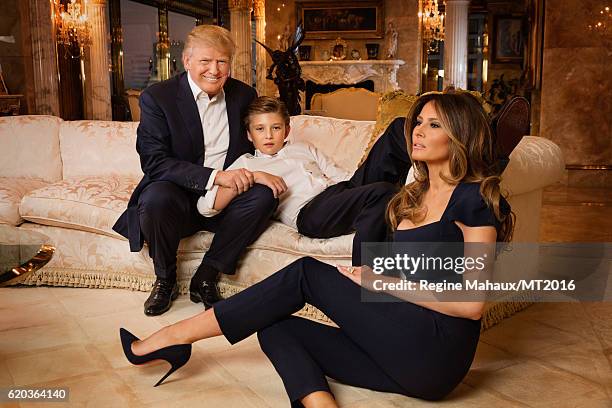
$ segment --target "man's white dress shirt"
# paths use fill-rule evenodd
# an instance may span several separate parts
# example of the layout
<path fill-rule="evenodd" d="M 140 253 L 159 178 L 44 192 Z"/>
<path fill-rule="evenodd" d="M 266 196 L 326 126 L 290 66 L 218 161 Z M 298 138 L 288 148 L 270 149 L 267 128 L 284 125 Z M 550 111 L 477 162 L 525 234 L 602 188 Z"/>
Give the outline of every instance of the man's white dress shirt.
<path fill-rule="evenodd" d="M 216 95 L 210 98 L 206 92 L 202 91 L 192 79 L 189 73 L 187 73 L 188 81 L 195 100 L 197 105 L 203 131 L 204 139 L 204 161 L 203 165 L 214 169 L 209 178 L 205 188 L 208 190 L 212 189 L 216 175 L 223 167 L 229 146 L 230 139 L 229 126 L 225 96 L 223 89 Z"/>
<path fill-rule="evenodd" d="M 297 229 L 297 218 L 300 211 L 310 200 L 330 186 L 349 179 L 352 174 L 342 169 L 311 145 L 301 142 L 286 145 L 274 156 L 264 154 L 256 149 L 255 155 L 247 154 L 241 155 L 227 170 L 244 168 L 250 171 L 260 171 L 275 175 L 283 178 L 289 190 L 281 195 L 279 205 L 275 216 L 283 223 Z M 216 215 L 218 211 L 214 210 L 214 203 L 219 186 L 215 186 L 198 200 L 197 207 L 199 212 L 203 215 L 209 217 Z"/>

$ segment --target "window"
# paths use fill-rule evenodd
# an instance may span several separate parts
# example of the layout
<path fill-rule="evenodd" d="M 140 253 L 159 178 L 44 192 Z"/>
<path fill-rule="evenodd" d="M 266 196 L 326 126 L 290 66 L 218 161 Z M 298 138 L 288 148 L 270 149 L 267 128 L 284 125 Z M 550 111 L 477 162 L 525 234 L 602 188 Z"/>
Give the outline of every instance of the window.
<path fill-rule="evenodd" d="M 155 52 L 157 40 L 158 24 L 158 12 L 157 8 L 128 0 L 121 0 L 121 20 L 123 32 L 123 49 L 124 71 L 124 80 L 126 89 L 143 89 L 147 87 L 151 78 L 157 74 L 157 70 L 155 66 Z"/>

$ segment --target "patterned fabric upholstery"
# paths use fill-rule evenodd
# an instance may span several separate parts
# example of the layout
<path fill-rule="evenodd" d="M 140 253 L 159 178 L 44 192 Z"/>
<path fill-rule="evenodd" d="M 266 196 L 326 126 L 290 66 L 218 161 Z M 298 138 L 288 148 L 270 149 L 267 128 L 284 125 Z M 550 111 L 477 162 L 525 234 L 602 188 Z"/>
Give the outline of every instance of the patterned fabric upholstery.
<path fill-rule="evenodd" d="M 64 180 L 39 189 L 26 196 L 21 203 L 20 211 L 23 218 L 33 223 L 74 229 L 124 239 L 112 230 L 113 224 L 126 207 L 130 196 L 139 179 L 127 176 L 111 176 L 99 177 L 93 176 L 85 178 Z M 253 244 L 253 248 L 263 249 L 299 255 L 320 256 L 348 256 L 351 252 L 352 236 L 346 236 L 330 239 L 311 239 L 300 235 L 293 229 L 278 222 L 273 222 L 257 241 Z M 181 251 L 203 253 L 209 248 L 213 233 L 201 232 L 181 242 Z"/>
<path fill-rule="evenodd" d="M 143 175 L 140 165 L 139 157 L 135 152 L 137 122 L 89 121 L 64 121 L 61 126 L 60 132 L 61 152 L 63 164 L 63 179 L 87 176 L 127 175 L 139 178 Z"/>
<path fill-rule="evenodd" d="M 0 177 L 0 223 L 12 225 L 19 225 L 24 221 L 19 212 L 19 204 L 24 196 L 34 190 L 43 187 L 48 184 L 45 180 L 40 179 L 22 178 Z"/>
<path fill-rule="evenodd" d="M 20 208 L 21 215 L 24 219 L 36 223 L 70 228 L 118 237 L 120 236 L 113 231 L 112 227 L 120 215 L 125 209 L 131 194 L 139 181 L 138 177 L 107 175 L 63 180 L 39 189 L 23 198 Z"/>
<path fill-rule="evenodd" d="M 378 105 L 376 119 L 376 123 L 373 130 L 364 152 L 359 162 L 360 165 L 367 157 L 370 150 L 378 138 L 391 123 L 395 119 L 399 117 L 406 117 L 417 98 L 415 95 L 411 95 L 401 90 L 396 90 L 384 94 L 380 99 Z"/>
<path fill-rule="evenodd" d="M 63 122 L 58 118 L 39 116 L 0 119 L 0 139 L 12 155 L 0 151 L 5 164 L 0 164 L 0 222 L 16 225 L 27 219 L 19 228 L 36 229 L 48 235 L 57 249 L 51 262 L 28 279 L 25 283 L 91 287 L 119 287 L 148 291 L 154 280 L 153 265 L 146 246 L 138 253 L 131 253 L 125 240 L 112 231 L 112 225 L 127 205 L 131 193 L 141 177 L 138 155 L 135 150 L 136 123 L 92 121 Z M 229 295 L 262 279 L 294 260 L 306 255 L 313 256 L 331 264 L 349 264 L 351 257 L 352 234 L 331 239 L 312 239 L 301 236 L 294 230 L 278 222 L 274 222 L 247 250 L 240 262 L 236 275 L 223 277 L 221 288 L 223 293 Z M 559 146 L 541 137 L 526 136 L 514 151 L 504 175 L 503 187 L 511 193 L 509 200 L 517 216 L 515 242 L 537 241 L 541 188 L 559 180 L 565 169 Z M 355 170 L 373 134 L 375 123 L 303 115 L 292 117 L 290 140 L 310 142 L 348 171 Z M 212 239 L 212 233 L 200 232 L 181 241 L 178 256 L 179 283 L 182 291 L 186 292 L 190 277 L 198 266 Z M 32 162 L 30 166 L 16 166 L 14 161 L 7 165 L 7 160 L 17 157 L 25 163 L 32 158 L 31 152 L 48 159 L 46 163 Z M 496 322 L 506 316 L 505 310 L 494 309 Z M 527 303 L 514 302 L 509 310 L 517 311 Z M 310 308 L 309 316 L 322 318 L 319 312 Z M 19 141 L 25 141 L 26 150 L 19 147 Z M 44 149 L 37 149 L 44 142 Z"/>
<path fill-rule="evenodd" d="M 300 141 L 310 143 L 335 162 L 341 167 L 351 172 L 357 169 L 359 158 L 363 155 L 364 149 L 370 139 L 374 123 L 370 121 L 356 121 L 315 116 L 300 115 L 291 117 L 291 132 L 289 136 L 289 141 Z"/>
<path fill-rule="evenodd" d="M 38 115 L 16 116 L 0 117 L 0 177 L 36 178 L 51 182 L 62 180 L 62 163 L 60 153 L 59 128 L 62 120 L 58 117 Z"/>

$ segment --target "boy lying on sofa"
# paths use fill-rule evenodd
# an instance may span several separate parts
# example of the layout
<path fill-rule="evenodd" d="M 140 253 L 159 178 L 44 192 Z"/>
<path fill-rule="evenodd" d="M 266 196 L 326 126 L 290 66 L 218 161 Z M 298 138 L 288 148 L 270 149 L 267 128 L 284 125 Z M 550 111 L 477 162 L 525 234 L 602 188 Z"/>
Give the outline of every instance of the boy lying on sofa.
<path fill-rule="evenodd" d="M 285 143 L 290 130 L 290 117 L 284 104 L 279 99 L 263 96 L 254 100 L 249 107 L 244 120 L 249 140 L 253 142 L 256 150 L 255 155 L 245 154 L 239 157 L 227 170 L 243 168 L 252 172 L 256 183 L 268 186 L 280 200 L 275 216 L 282 222 L 298 230 L 301 234 L 314 238 L 327 238 L 356 232 L 353 242 L 352 265 L 361 266 L 361 242 L 371 242 L 386 241 L 388 227 L 382 222 L 388 201 L 396 192 L 400 183 L 404 181 L 410 167 L 404 135 L 404 118 L 396 120 L 374 146 L 367 159 L 353 175 L 343 170 L 311 145 L 304 143 Z M 216 186 L 199 199 L 197 204 L 198 210 L 204 216 L 212 217 L 225 208 L 239 194 L 235 189 Z M 271 174 L 283 179 L 272 178 Z"/>

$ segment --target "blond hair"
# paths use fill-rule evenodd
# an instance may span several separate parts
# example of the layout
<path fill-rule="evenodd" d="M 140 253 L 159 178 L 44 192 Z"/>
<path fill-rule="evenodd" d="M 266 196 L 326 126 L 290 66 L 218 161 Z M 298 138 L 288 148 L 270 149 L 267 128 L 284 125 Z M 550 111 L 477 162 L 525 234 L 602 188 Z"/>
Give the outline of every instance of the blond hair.
<path fill-rule="evenodd" d="M 407 117 L 405 128 L 409 153 L 412 154 L 412 134 L 417 122 L 417 118 L 426 104 L 431 102 L 434 106 L 442 126 L 449 138 L 449 165 L 450 175 L 440 175 L 445 182 L 455 185 L 461 182 L 480 182 L 480 193 L 486 203 L 493 211 L 501 226 L 498 232 L 498 241 L 511 241 L 514 224 L 514 213 L 502 214 L 500 207 L 502 196 L 500 189 L 501 176 L 496 172 L 494 164 L 497 158 L 494 140 L 487 115 L 478 99 L 468 92 L 451 90 L 443 93 L 434 93 L 422 95 L 413 105 Z M 403 218 L 417 223 L 425 218 L 427 210 L 422 203 L 425 193 L 429 188 L 429 171 L 425 162 L 416 161 L 411 158 L 415 176 L 415 181 L 403 187 L 400 191 L 390 202 L 387 208 L 387 220 L 394 231 Z"/>
<path fill-rule="evenodd" d="M 225 28 L 215 25 L 198 25 L 191 30 L 186 39 L 183 51 L 183 56 L 191 56 L 193 48 L 196 44 L 200 44 L 211 47 L 224 52 L 232 59 L 234 57 L 236 46 L 230 32 Z"/>

